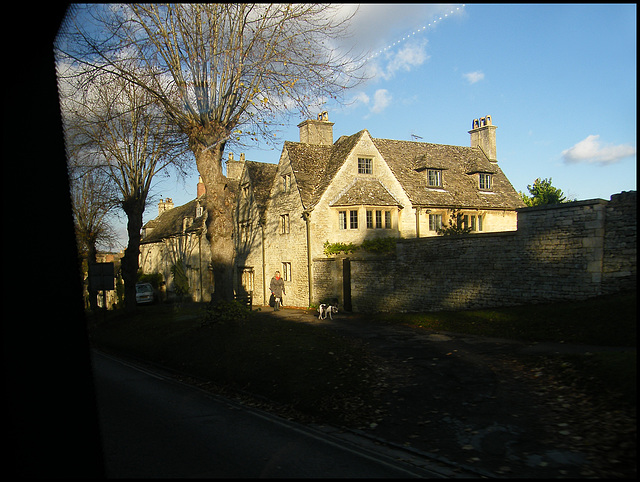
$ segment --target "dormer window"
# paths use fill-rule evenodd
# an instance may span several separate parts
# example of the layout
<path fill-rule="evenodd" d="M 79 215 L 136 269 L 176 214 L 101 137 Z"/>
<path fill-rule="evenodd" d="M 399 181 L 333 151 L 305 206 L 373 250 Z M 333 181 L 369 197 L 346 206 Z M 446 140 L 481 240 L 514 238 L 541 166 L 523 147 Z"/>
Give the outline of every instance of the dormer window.
<path fill-rule="evenodd" d="M 479 173 L 479 188 L 480 190 L 489 191 L 492 189 L 492 175 L 487 173 Z"/>
<path fill-rule="evenodd" d="M 427 187 L 441 188 L 443 187 L 442 178 L 442 170 L 436 169 L 427 169 Z"/>
<path fill-rule="evenodd" d="M 373 159 L 369 158 L 358 158 L 358 174 L 373 174 L 372 163 L 373 165 Z"/>

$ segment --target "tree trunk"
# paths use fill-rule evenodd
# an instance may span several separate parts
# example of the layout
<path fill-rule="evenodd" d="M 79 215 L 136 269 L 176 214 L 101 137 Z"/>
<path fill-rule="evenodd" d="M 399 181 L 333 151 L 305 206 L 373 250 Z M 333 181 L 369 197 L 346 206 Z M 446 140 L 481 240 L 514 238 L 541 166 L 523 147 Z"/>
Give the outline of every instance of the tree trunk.
<path fill-rule="evenodd" d="M 233 299 L 233 275 L 234 249 L 232 237 L 233 231 L 233 224 L 232 211 L 235 199 L 235 192 L 229 184 L 227 179 L 222 173 L 222 156 L 225 144 L 222 142 L 208 149 L 196 141 L 191 140 L 191 148 L 195 155 L 199 173 L 202 177 L 206 190 L 205 202 L 207 211 L 206 235 L 211 247 L 211 263 L 214 279 L 214 291 L 212 295 L 212 301 Z"/>
<path fill-rule="evenodd" d="M 139 260 L 141 232 L 143 217 L 143 208 L 139 206 L 139 202 L 131 201 L 123 203 L 123 208 L 127 216 L 128 245 L 121 262 L 122 276 L 124 284 L 124 303 L 126 311 L 133 311 L 136 307 L 136 292 L 135 287 L 139 265 Z"/>
<path fill-rule="evenodd" d="M 97 262 L 97 256 L 96 241 L 91 238 L 87 240 L 87 267 L 89 271 L 89 267 Z M 91 277 L 88 277 L 89 308 L 93 313 L 98 309 L 97 300 L 98 290 L 94 289 L 91 282 Z"/>

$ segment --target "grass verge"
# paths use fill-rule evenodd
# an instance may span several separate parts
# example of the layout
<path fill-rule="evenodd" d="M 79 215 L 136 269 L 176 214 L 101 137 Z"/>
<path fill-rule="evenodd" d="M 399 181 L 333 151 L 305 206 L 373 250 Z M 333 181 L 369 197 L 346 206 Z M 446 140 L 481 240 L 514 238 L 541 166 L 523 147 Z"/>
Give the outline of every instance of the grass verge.
<path fill-rule="evenodd" d="M 318 416 L 328 423 L 353 423 L 360 425 L 368 423 L 370 411 L 375 410 L 371 404 L 384 377 L 385 364 L 383 360 L 375 360 L 361 342 L 343 337 L 328 329 L 261 315 L 254 312 L 235 320 L 212 322 L 206 318 L 205 307 L 194 303 L 175 309 L 167 305 L 140 307 L 135 314 L 127 316 L 110 315 L 105 319 L 97 317 L 90 330 L 91 341 L 100 348 L 123 355 L 145 360 L 171 368 L 200 379 L 209 380 L 226 389 L 248 392 L 288 406 L 297 411 L 312 416 Z"/>
<path fill-rule="evenodd" d="M 423 313 L 382 314 L 377 317 L 385 323 L 404 323 L 429 329 L 534 342 L 561 342 L 603 346 L 636 346 L 636 292 L 626 292 L 581 301 L 540 304 L 465 311 Z"/>
<path fill-rule="evenodd" d="M 210 322 L 204 305 L 190 303 L 182 306 L 162 305 L 141 307 L 132 315 L 113 312 L 90 319 L 90 337 L 95 346 L 120 354 L 150 361 L 225 387 L 255 394 L 286 405 L 304 414 L 321 417 L 326 423 L 365 425 L 376 418 L 376 401 L 392 369 L 385 360 L 374 356 L 361 341 L 344 337 L 329 329 L 262 315 L 255 312 L 234 319 L 224 318 L 217 322 Z M 531 341 L 550 341 L 612 346 L 636 346 L 636 293 L 625 293 L 579 302 L 546 304 L 485 310 L 420 314 L 379 314 L 371 323 L 407 323 L 428 329 Z M 590 355 L 553 357 L 556 373 L 597 393 L 614 393 L 635 407 L 636 389 L 636 354 L 635 350 L 625 353 L 598 353 Z"/>
<path fill-rule="evenodd" d="M 402 323 L 433 330 L 534 342 L 553 342 L 615 347 L 635 347 L 637 332 L 637 296 L 635 291 L 631 291 L 574 302 L 563 302 L 451 312 L 382 314 L 377 317 L 383 323 Z M 595 395 L 610 394 L 619 401 L 635 407 L 637 390 L 637 355 L 634 351 L 589 353 L 585 355 L 559 355 L 547 358 L 557 376 Z"/>

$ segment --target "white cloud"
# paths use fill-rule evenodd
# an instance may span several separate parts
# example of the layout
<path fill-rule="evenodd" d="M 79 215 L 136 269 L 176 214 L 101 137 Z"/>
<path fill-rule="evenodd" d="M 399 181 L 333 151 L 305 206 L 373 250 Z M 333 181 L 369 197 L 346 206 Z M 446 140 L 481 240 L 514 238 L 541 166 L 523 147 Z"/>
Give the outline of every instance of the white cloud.
<path fill-rule="evenodd" d="M 468 84 L 473 84 L 480 81 L 484 79 L 485 76 L 483 72 L 479 71 L 473 71 L 475 72 L 471 72 L 463 74 L 463 77 L 470 83 Z"/>
<path fill-rule="evenodd" d="M 408 43 L 400 50 L 394 54 L 386 57 L 391 60 L 387 63 L 386 70 L 380 74 L 386 80 L 388 80 L 394 76 L 397 71 L 402 70 L 409 72 L 414 67 L 422 65 L 429 57 L 426 53 L 426 49 L 427 39 L 423 39 L 421 42 L 417 43 L 416 42 Z"/>
<path fill-rule="evenodd" d="M 350 106 L 357 107 L 359 103 L 360 104 L 363 104 L 368 105 L 370 100 L 369 96 L 365 93 L 363 92 L 359 92 L 354 95 L 349 103 Z"/>
<path fill-rule="evenodd" d="M 374 102 L 371 108 L 371 112 L 377 114 L 381 112 L 390 104 L 392 97 L 386 89 L 378 89 L 374 95 Z"/>
<path fill-rule="evenodd" d="M 339 18 L 345 18 L 357 11 L 351 21 L 350 35 L 343 37 L 344 51 L 353 51 L 354 54 L 367 52 L 373 54 L 390 45 L 406 38 L 422 36 L 426 33 L 424 27 L 437 18 L 452 17 L 454 13 L 458 15 L 464 12 L 463 8 L 445 4 L 413 3 L 381 3 L 365 3 L 363 4 L 336 4 Z"/>
<path fill-rule="evenodd" d="M 599 135 L 590 135 L 583 140 L 579 142 L 569 149 L 562 151 L 562 157 L 566 163 L 596 163 L 604 165 L 617 162 L 624 158 L 636 155 L 636 148 L 629 145 L 610 145 L 602 146 L 599 141 Z"/>

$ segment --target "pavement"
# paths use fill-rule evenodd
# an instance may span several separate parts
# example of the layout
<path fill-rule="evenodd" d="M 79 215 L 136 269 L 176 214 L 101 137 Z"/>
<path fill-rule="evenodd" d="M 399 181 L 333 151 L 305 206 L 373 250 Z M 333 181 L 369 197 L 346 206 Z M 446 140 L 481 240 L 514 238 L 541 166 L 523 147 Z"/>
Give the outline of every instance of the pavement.
<path fill-rule="evenodd" d="M 387 448 L 411 456 L 436 461 L 449 468 L 484 477 L 558 477 L 562 478 L 624 476 L 630 470 L 635 474 L 635 457 L 632 469 L 620 469 L 621 462 L 597 447 L 599 434 L 591 432 L 588 417 L 592 408 L 583 394 L 552 379 L 543 366 L 536 367 L 535 362 L 542 355 L 589 353 L 630 350 L 635 348 L 606 347 L 552 343 L 528 343 L 510 340 L 431 331 L 415 327 L 373 323 L 364 315 L 337 313 L 333 319 L 320 320 L 308 310 L 285 308 L 275 312 L 268 307 L 261 307 L 263 313 L 297 322 L 323 326 L 364 341 L 374 355 L 385 360 L 386 371 L 381 377 L 383 387 L 379 402 L 383 409 L 378 420 L 369 426 L 348 429 L 325 427 L 326 431 Z M 632 443 L 635 448 L 635 428 Z"/>

